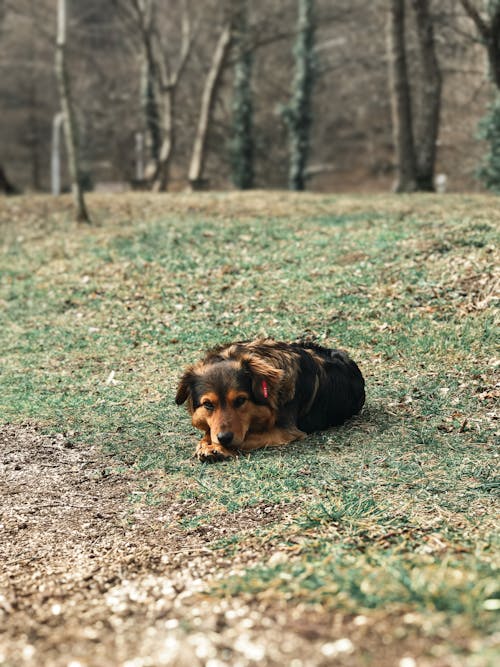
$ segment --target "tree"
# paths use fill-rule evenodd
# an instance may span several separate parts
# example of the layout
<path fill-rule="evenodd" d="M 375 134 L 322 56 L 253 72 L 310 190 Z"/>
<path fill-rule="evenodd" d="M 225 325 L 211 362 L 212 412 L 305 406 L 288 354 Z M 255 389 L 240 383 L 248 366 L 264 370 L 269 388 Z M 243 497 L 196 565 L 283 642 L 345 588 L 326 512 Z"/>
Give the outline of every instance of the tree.
<path fill-rule="evenodd" d="M 413 131 L 411 100 L 408 71 L 406 59 L 405 24 L 405 0 L 390 0 L 389 5 L 387 29 L 389 71 L 394 139 L 397 164 L 397 180 L 394 188 L 395 192 L 411 192 L 417 190 L 417 181 L 415 151 Z"/>
<path fill-rule="evenodd" d="M 495 84 L 496 88 L 500 90 L 500 0 L 487 0 L 484 4 L 486 9 L 481 12 L 471 0 L 460 0 L 463 7 L 468 16 L 474 23 L 480 38 L 486 49 L 490 68 L 490 76 Z"/>
<path fill-rule="evenodd" d="M 491 105 L 488 113 L 484 119 L 480 122 L 479 131 L 479 136 L 488 142 L 489 146 L 489 150 L 483 159 L 483 162 L 478 170 L 478 175 L 488 189 L 500 194 L 500 93 L 497 93 L 496 97 Z"/>
<path fill-rule="evenodd" d="M 155 165 L 158 163 L 161 141 L 160 130 L 159 105 L 158 96 L 155 84 L 155 68 L 151 42 L 151 35 L 153 28 L 153 4 L 151 0 L 145 0 L 141 3 L 133 3 L 137 13 L 137 18 L 140 23 L 142 39 L 140 94 L 140 100 L 146 134 L 148 135 L 151 155 Z"/>
<path fill-rule="evenodd" d="M 9 180 L 2 165 L 0 163 L 0 193 L 3 193 L 9 195 L 13 194 L 17 194 L 17 190 L 13 184 Z"/>
<path fill-rule="evenodd" d="M 232 110 L 233 114 L 232 123 L 233 121 L 231 148 L 232 181 L 240 189 L 249 189 L 253 187 L 254 179 L 254 164 L 253 111 L 251 83 L 253 55 L 250 43 L 248 23 L 248 5 L 247 0 L 236 0 L 233 17 L 235 54 L 233 99 Z"/>
<path fill-rule="evenodd" d="M 86 207 L 83 190 L 83 177 L 80 160 L 78 137 L 78 130 L 68 70 L 66 65 L 67 27 L 67 0 L 58 0 L 57 15 L 56 60 L 56 74 L 58 82 L 60 99 L 63 114 L 66 145 L 75 209 L 76 221 L 90 223 L 90 218 Z"/>
<path fill-rule="evenodd" d="M 429 0 L 412 0 L 413 7 L 416 23 L 417 40 L 420 60 L 419 105 L 415 120 L 416 184 L 418 190 L 427 191 L 434 191 L 434 177 L 440 119 L 442 80 L 441 73 L 436 54 L 433 19 L 430 14 L 429 5 Z"/>
<path fill-rule="evenodd" d="M 123 0 L 121 5 L 132 19 L 139 34 L 142 48 L 143 70 L 141 87 L 142 93 L 142 103 L 146 126 L 149 134 L 152 151 L 153 168 L 151 177 L 152 187 L 155 191 L 164 191 L 168 187 L 170 166 L 176 143 L 175 122 L 177 89 L 191 52 L 193 41 L 193 35 L 189 10 L 187 0 L 182 0 L 181 13 L 180 47 L 175 62 L 170 56 L 157 21 L 157 0 Z"/>
<path fill-rule="evenodd" d="M 410 192 L 418 190 L 434 191 L 434 174 L 441 102 L 441 75 L 435 49 L 433 21 L 429 10 L 429 0 L 411 0 L 416 24 L 416 32 L 420 64 L 419 76 L 412 91 L 407 58 L 406 23 L 405 18 L 405 0 L 389 0 L 387 29 L 389 72 L 394 138 L 397 160 L 397 180 L 393 190 L 397 192 Z"/>
<path fill-rule="evenodd" d="M 231 26 L 229 22 L 223 27 L 213 54 L 211 65 L 206 78 L 201 102 L 199 119 L 195 136 L 188 177 L 191 188 L 195 190 L 201 188 L 203 183 L 203 172 L 206 154 L 206 145 L 210 119 L 214 105 L 217 91 L 221 78 L 222 71 L 231 45 Z"/>
<path fill-rule="evenodd" d="M 282 114 L 288 128 L 289 142 L 289 190 L 305 190 L 306 168 L 310 145 L 310 134 L 312 123 L 312 96 L 314 81 L 315 60 L 314 51 L 315 24 L 314 17 L 314 0 L 298 0 L 298 19 L 297 38 L 294 51 L 295 59 L 295 73 L 292 90 L 292 96 L 288 105 L 283 108 Z"/>
<path fill-rule="evenodd" d="M 7 177 L 5 170 L 2 164 L 0 162 L 0 193 L 3 193 L 7 195 L 15 194 L 18 192 L 14 185 L 10 181 Z M 3 0 L 0 0 L 0 29 L 5 15 L 5 5 Z"/>
<path fill-rule="evenodd" d="M 483 181 L 487 188 L 500 193 L 500 0 L 487 0 L 485 12 L 480 12 L 470 0 L 461 0 L 461 4 L 469 17 L 474 23 L 481 41 L 486 49 L 489 66 L 489 74 L 496 88 L 496 98 L 491 105 L 485 118 L 480 122 L 479 131 L 479 136 L 488 142 L 489 148 L 478 171 L 479 178 Z"/>

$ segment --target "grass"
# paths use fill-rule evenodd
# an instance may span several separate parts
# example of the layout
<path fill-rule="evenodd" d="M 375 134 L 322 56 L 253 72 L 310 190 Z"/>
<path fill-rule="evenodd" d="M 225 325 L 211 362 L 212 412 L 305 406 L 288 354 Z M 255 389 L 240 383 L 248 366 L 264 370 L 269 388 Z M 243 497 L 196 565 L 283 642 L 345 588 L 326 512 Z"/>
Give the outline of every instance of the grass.
<path fill-rule="evenodd" d="M 211 594 L 282 600 L 286 605 L 301 602 L 351 613 L 417 613 L 424 626 L 437 616 L 463 637 L 485 637 L 494 630 L 499 606 L 497 517 L 498 469 L 495 404 L 498 398 L 495 299 L 498 282 L 498 200 L 488 197 L 428 196 L 355 198 L 254 193 L 158 197 L 138 195 L 90 199 L 99 226 L 79 229 L 69 221 L 66 205 L 42 197 L 0 201 L 1 260 L 0 339 L 2 350 L 0 413 L 4 422 L 33 421 L 86 442 L 98 442 L 126 465 L 165 470 L 165 493 L 192 500 L 191 513 L 180 524 L 186 531 L 225 517 L 236 527 L 227 539 L 214 542 L 211 547 L 229 555 L 255 549 L 270 559 L 230 577 L 222 571 L 210 586 Z M 196 436 L 185 413 L 172 403 L 180 370 L 206 348 L 224 341 L 269 335 L 286 341 L 304 337 L 350 350 L 367 378 L 368 402 L 364 413 L 343 428 L 313 436 L 284 450 L 264 450 L 222 465 L 202 466 L 190 459 Z M 250 507 L 287 507 L 286 518 L 238 532 L 237 521 Z M 479 640 L 474 652 L 488 651 Z"/>

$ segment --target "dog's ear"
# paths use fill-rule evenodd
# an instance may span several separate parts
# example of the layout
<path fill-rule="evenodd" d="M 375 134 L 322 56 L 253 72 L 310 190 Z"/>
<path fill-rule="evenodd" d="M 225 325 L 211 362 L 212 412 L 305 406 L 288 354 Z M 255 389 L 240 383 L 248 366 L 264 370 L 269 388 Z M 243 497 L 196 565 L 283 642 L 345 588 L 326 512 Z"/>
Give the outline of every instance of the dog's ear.
<path fill-rule="evenodd" d="M 180 379 L 178 386 L 175 400 L 177 405 L 181 405 L 187 400 L 191 398 L 192 394 L 192 389 L 195 379 L 195 375 L 193 367 L 188 367 Z"/>
<path fill-rule="evenodd" d="M 276 403 L 278 388 L 284 374 L 283 370 L 276 368 L 266 361 L 256 355 L 248 354 L 242 358 L 242 366 L 251 377 L 252 381 L 252 390 L 254 395 L 259 402 L 268 402 L 272 404 Z"/>

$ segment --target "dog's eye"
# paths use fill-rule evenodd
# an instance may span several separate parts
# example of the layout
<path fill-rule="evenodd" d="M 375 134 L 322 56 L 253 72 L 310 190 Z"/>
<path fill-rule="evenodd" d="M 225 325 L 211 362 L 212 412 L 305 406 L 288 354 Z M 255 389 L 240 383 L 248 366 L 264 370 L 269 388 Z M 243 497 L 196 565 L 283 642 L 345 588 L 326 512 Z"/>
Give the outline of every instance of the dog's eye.
<path fill-rule="evenodd" d="M 214 405 L 211 401 L 205 400 L 202 405 L 205 409 L 209 411 L 213 411 L 214 409 Z"/>
<path fill-rule="evenodd" d="M 235 408 L 239 408 L 240 407 L 247 401 L 246 397 L 242 396 L 239 396 L 234 400 L 233 405 Z"/>

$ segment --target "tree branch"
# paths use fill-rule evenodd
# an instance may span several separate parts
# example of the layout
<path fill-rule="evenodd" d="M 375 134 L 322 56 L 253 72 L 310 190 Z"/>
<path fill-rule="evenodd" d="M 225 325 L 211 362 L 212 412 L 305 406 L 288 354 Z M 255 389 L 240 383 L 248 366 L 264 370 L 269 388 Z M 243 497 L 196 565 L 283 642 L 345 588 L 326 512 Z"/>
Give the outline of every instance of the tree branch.
<path fill-rule="evenodd" d="M 475 24 L 479 32 L 484 40 L 489 40 L 491 36 L 491 28 L 485 21 L 479 12 L 473 4 L 468 0 L 460 0 L 462 6 L 469 17 Z"/>
<path fill-rule="evenodd" d="M 170 81 L 170 85 L 174 87 L 176 86 L 188 60 L 193 42 L 193 35 L 189 11 L 186 0 L 184 0 L 182 10 L 182 17 L 181 21 L 182 25 L 181 29 L 182 37 L 179 61 L 177 67 L 171 77 Z"/>

